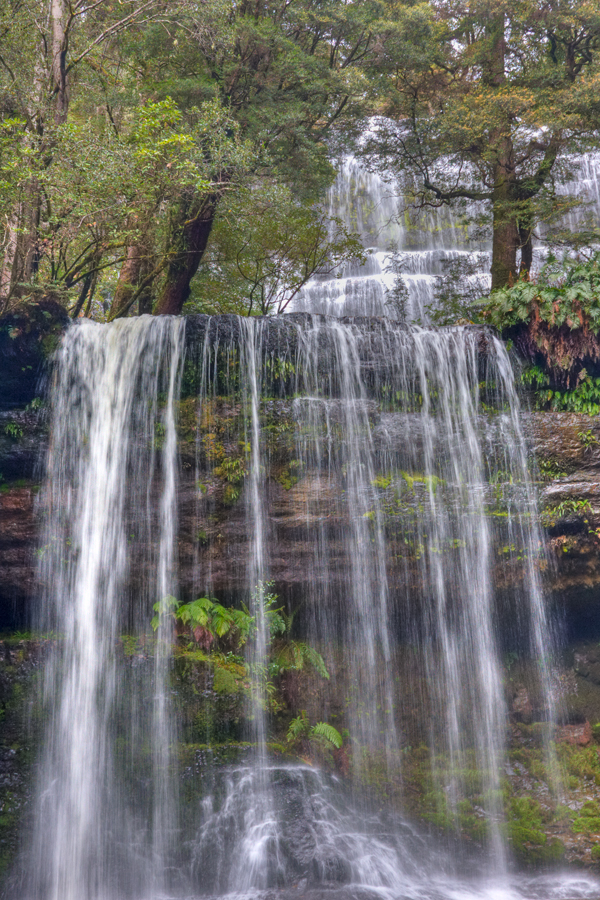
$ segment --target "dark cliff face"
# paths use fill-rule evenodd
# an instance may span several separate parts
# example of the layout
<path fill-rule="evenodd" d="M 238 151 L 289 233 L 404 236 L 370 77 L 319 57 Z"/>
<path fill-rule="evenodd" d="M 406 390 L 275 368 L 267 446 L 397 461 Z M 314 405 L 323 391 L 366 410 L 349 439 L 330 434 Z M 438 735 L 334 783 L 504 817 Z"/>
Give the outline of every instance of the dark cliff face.
<path fill-rule="evenodd" d="M 546 587 L 574 639 L 600 632 L 600 425 L 595 418 L 565 413 L 531 413 L 523 418 L 528 441 L 538 461 L 538 486 L 548 561 Z M 346 511 L 340 500 L 345 485 L 317 472 L 296 469 L 286 401 L 267 401 L 261 413 L 272 424 L 268 439 L 266 497 L 268 544 L 271 575 L 282 595 L 300 595 L 309 585 L 322 602 L 343 592 L 350 568 L 343 536 L 347 526 Z M 181 403 L 178 561 L 182 594 L 189 598 L 207 589 L 226 597 L 244 591 L 250 543 L 244 496 L 244 477 L 231 481 L 216 464 L 199 474 L 196 461 L 198 433 L 195 400 L 189 399 Z M 0 414 L 0 628 L 21 627 L 29 620 L 36 594 L 35 567 L 39 554 L 37 497 L 48 435 L 44 408 L 35 411 L 19 409 Z M 415 564 L 392 520 L 386 523 L 390 583 L 405 584 L 405 573 Z M 508 597 L 523 575 L 518 568 L 507 566 L 499 555 L 495 580 Z M 314 556 L 315 539 L 327 547 L 327 561 Z M 225 418 L 234 414 L 235 408 L 223 406 L 218 414 Z M 376 435 L 379 414 L 373 410 L 372 421 Z M 406 601 L 400 594 L 395 600 L 399 607 Z M 130 586 L 135 593 L 135 565 Z M 412 439 L 420 440 L 416 424 Z M 393 423 L 386 421 L 388 432 Z"/>
<path fill-rule="evenodd" d="M 33 400 L 38 392 L 40 380 L 44 378 L 47 360 L 56 347 L 61 335 L 69 320 L 64 308 L 51 299 L 47 298 L 37 303 L 24 306 L 0 318 L 0 411 L 23 408 Z"/>
<path fill-rule="evenodd" d="M 181 592 L 188 599 L 207 589 L 227 597 L 245 590 L 250 542 L 245 500 L 246 476 L 239 448 L 239 405 L 230 397 L 212 398 L 210 412 L 198 421 L 196 394 L 200 360 L 205 346 L 233 348 L 240 340 L 240 320 L 234 316 L 190 316 L 186 323 L 186 369 L 184 373 L 184 396 L 179 405 L 179 516 L 178 557 Z M 36 500 L 48 438 L 46 410 L 36 395 L 43 394 L 46 361 L 66 323 L 63 311 L 51 306 L 28 309 L 1 321 L 0 333 L 0 627 L 20 627 L 29 621 L 37 592 L 35 578 L 40 509 Z M 537 478 L 548 559 L 546 586 L 574 639 L 600 629 L 600 426 L 596 418 L 566 413 L 528 413 L 523 418 L 528 443 L 537 460 Z M 270 573 L 281 595 L 302 595 L 310 588 L 320 602 L 340 605 L 351 568 L 344 538 L 348 525 L 343 476 L 303 468 L 296 458 L 292 387 L 283 380 L 268 386 L 272 397 L 261 402 L 260 415 L 265 444 L 266 486 L 265 506 Z M 376 457 L 385 455 L 385 440 L 401 441 L 415 448 L 415 460 L 423 440 L 421 415 L 388 411 L 374 399 L 365 399 Z M 419 577 L 415 559 L 383 487 L 381 494 L 392 598 L 400 613 L 406 599 L 402 590 L 394 597 L 394 584 L 405 585 L 412 574 Z M 386 322 L 379 319 L 352 320 L 360 326 L 359 357 L 367 395 L 386 369 Z M 265 359 L 278 357 L 293 362 L 307 315 L 266 319 L 262 330 Z M 523 577 L 518 563 L 508 564 L 499 553 L 494 574 L 510 619 L 511 596 Z M 484 365 L 491 333 L 475 327 L 479 355 Z M 326 362 L 330 352 L 326 329 L 316 357 Z M 502 512 L 492 526 L 501 542 Z M 241 463 L 238 471 L 222 463 L 232 459 Z M 336 407 L 334 398 L 329 411 L 335 425 Z M 132 568 L 131 591 L 135 595 L 135 564 Z"/>
<path fill-rule="evenodd" d="M 35 579 L 35 564 L 38 547 L 38 521 L 36 511 L 36 502 L 47 441 L 44 409 L 30 410 L 16 409 L 0 413 L 0 629 L 25 627 L 29 621 L 36 592 Z"/>

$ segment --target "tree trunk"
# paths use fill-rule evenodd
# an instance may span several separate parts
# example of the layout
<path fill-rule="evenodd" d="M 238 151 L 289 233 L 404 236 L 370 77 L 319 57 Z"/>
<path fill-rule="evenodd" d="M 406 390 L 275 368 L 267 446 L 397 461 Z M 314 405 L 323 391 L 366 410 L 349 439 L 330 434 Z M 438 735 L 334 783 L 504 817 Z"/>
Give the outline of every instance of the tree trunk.
<path fill-rule="evenodd" d="M 0 271 L 0 312 L 3 312 L 8 306 L 13 290 L 13 276 L 15 260 L 17 252 L 18 236 L 18 228 L 20 217 L 20 205 L 11 218 L 7 226 L 7 235 L 5 241 L 5 247 L 2 267 Z"/>
<path fill-rule="evenodd" d="M 52 55 L 51 66 L 53 86 L 55 94 L 55 107 L 54 118 L 57 125 L 65 122 L 67 118 L 69 99 L 66 66 L 66 59 L 68 48 L 68 37 L 66 29 L 67 11 L 65 0 L 52 0 L 51 5 L 52 31 Z"/>
<path fill-rule="evenodd" d="M 519 227 L 519 238 L 521 250 L 521 261 L 519 274 L 527 279 L 531 270 L 533 259 L 532 227 Z"/>
<path fill-rule="evenodd" d="M 512 161 L 512 141 L 507 136 L 499 153 L 500 162 L 495 166 L 493 196 L 492 200 L 493 211 L 492 263 L 491 268 L 492 290 L 498 289 L 514 282 L 517 278 L 517 252 L 520 246 L 519 228 L 517 223 L 514 203 L 516 186 Z"/>
<path fill-rule="evenodd" d="M 519 247 L 519 238 L 518 231 L 515 221 L 506 220 L 506 213 L 502 212 L 498 218 L 496 208 L 494 214 L 491 275 L 492 280 L 491 285 L 492 290 L 498 289 L 515 282 L 518 276 L 517 271 L 517 251 Z"/>
<path fill-rule="evenodd" d="M 516 257 L 519 246 L 519 234 L 514 212 L 515 184 L 515 177 L 512 140 L 510 134 L 510 123 L 506 121 L 493 130 L 490 136 L 490 146 L 494 148 L 496 153 L 496 162 L 494 166 L 492 199 L 493 219 L 492 262 L 491 268 L 492 290 L 503 287 L 516 279 L 517 273 Z M 506 82 L 505 60 L 506 48 L 505 31 L 506 25 L 504 12 L 500 10 L 496 15 L 491 17 L 485 26 L 490 45 L 484 66 L 482 82 L 493 89 L 501 88 Z"/>
<path fill-rule="evenodd" d="M 181 200 L 171 220 L 169 256 L 165 283 L 154 312 L 155 315 L 181 315 L 183 306 L 190 294 L 190 283 L 197 271 L 207 245 L 214 220 L 220 195 L 214 194 L 202 200 L 198 209 L 198 201 L 186 199 Z"/>
<path fill-rule="evenodd" d="M 140 280 L 143 259 L 145 255 L 145 248 L 138 244 L 129 247 L 127 251 L 127 257 L 122 266 L 109 312 L 109 318 L 111 319 L 116 316 L 121 309 L 125 306 L 132 296 Z"/>

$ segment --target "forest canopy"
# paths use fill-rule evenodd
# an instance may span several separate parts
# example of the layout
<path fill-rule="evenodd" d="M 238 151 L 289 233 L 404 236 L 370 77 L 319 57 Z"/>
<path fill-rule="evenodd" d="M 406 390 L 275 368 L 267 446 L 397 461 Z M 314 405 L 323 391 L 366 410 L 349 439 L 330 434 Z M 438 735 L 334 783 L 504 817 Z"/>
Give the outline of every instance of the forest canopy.
<path fill-rule="evenodd" d="M 104 320 L 145 312 L 177 314 L 187 310 L 257 314 L 283 312 L 310 276 L 365 257 L 359 240 L 320 203 L 334 178 L 336 159 L 349 150 L 363 154 L 366 165 L 409 185 L 413 209 L 475 202 L 480 226 L 492 240 L 492 288 L 501 289 L 530 274 L 533 240 L 540 234 L 565 247 L 593 246 L 598 241 L 597 222 L 575 235 L 564 230 L 564 213 L 579 201 L 561 189 L 582 155 L 596 147 L 600 137 L 600 10 L 596 2 L 573 0 L 432 0 L 428 2 L 369 0 L 6 0 L 0 10 L 0 314 L 25 301 L 56 300 L 73 317 L 84 315 Z M 374 116 L 379 126 L 360 142 Z"/>

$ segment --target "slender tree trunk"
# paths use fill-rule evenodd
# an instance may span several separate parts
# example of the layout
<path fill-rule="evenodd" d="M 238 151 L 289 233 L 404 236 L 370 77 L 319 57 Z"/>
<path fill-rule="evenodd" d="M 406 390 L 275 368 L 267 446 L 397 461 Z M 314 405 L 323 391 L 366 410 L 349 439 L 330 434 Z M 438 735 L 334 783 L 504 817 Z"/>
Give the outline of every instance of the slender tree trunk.
<path fill-rule="evenodd" d="M 22 280 L 29 283 L 35 276 L 38 270 L 41 256 L 39 237 L 42 201 L 40 185 L 37 179 L 32 179 L 27 186 L 23 206 L 23 216 L 22 223 L 24 230 L 22 236 L 22 248 L 21 252 L 22 260 Z"/>
<path fill-rule="evenodd" d="M 532 227 L 519 227 L 519 239 L 521 250 L 521 258 L 519 274 L 528 278 L 533 262 L 533 254 L 532 231 Z"/>
<path fill-rule="evenodd" d="M 181 315 L 183 306 L 190 294 L 190 283 L 197 271 L 207 245 L 214 220 L 220 195 L 214 194 L 202 200 L 199 208 L 196 200 L 182 199 L 174 212 L 171 222 L 170 233 L 169 262 L 167 268 L 165 283 L 155 309 L 155 315 Z"/>
<path fill-rule="evenodd" d="M 150 282 L 144 286 L 144 287 L 138 299 L 138 315 L 152 314 L 153 301 L 152 292 L 153 284 Z M 144 281 L 150 275 L 152 264 L 152 260 L 147 256 L 143 262 L 140 274 L 140 281 Z"/>
<path fill-rule="evenodd" d="M 510 166 L 508 153 L 503 165 L 498 165 L 494 174 L 492 264 L 491 268 L 492 284 L 492 291 L 514 282 L 517 277 L 517 252 L 520 245 L 519 232 L 514 213 L 514 180 L 511 176 Z"/>
<path fill-rule="evenodd" d="M 127 303 L 132 296 L 140 280 L 143 259 L 145 255 L 145 249 L 140 243 L 129 247 L 127 251 L 127 257 L 122 266 L 110 309 L 109 313 L 109 317 L 114 317 Z"/>
<path fill-rule="evenodd" d="M 54 118 L 56 125 L 66 122 L 69 102 L 66 66 L 66 60 L 68 49 L 67 20 L 68 11 L 65 0 L 51 0 L 52 36 L 52 56 L 51 65 L 53 86 L 55 93 L 55 103 Z"/>
<path fill-rule="evenodd" d="M 7 227 L 7 231 L 2 268 L 0 272 L 0 312 L 4 311 L 10 301 L 13 288 L 13 273 L 17 251 L 18 235 L 18 227 L 20 216 L 20 205 L 11 217 Z"/>

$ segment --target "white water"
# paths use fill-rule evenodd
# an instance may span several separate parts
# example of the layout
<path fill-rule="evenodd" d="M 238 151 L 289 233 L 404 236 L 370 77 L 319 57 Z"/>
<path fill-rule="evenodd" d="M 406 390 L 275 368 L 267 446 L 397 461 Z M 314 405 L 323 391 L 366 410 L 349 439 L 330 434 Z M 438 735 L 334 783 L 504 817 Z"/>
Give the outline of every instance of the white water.
<path fill-rule="evenodd" d="M 241 898 L 341 898 L 349 900 L 489 900 L 596 900 L 600 895 L 598 881 L 583 873 L 534 877 L 501 875 L 486 876 L 473 861 L 451 852 L 414 828 L 411 824 L 395 814 L 364 814 L 359 818 L 337 780 L 307 766 L 273 766 L 266 771 L 276 794 L 268 829 L 256 816 L 256 797 L 265 778 L 250 767 L 230 768 L 215 784 L 216 792 L 206 795 L 194 851 L 191 889 L 203 896 L 225 896 Z M 262 876 L 268 878 L 268 890 L 257 890 L 255 864 L 259 849 L 263 865 Z"/>
<path fill-rule="evenodd" d="M 389 294 L 397 274 L 390 270 L 392 251 L 400 253 L 400 275 L 408 291 L 406 321 L 428 324 L 431 308 L 436 308 L 436 290 L 450 263 L 462 261 L 472 263 L 472 274 L 465 277 L 476 295 L 484 296 L 490 289 L 491 243 L 477 236 L 474 229 L 463 224 L 464 210 L 446 207 L 417 210 L 411 207 L 409 181 L 403 187 L 365 169 L 357 158 L 349 156 L 340 161 L 336 179 L 328 194 L 328 214 L 341 219 L 349 230 L 358 233 L 369 255 L 364 265 L 351 267 L 332 276 L 315 277 L 307 284 L 294 304 L 294 310 L 337 316 L 387 316 L 398 318 Z M 561 221 L 564 228 L 573 232 L 583 228 L 587 218 L 597 229 L 600 216 L 600 155 L 587 154 L 576 161 L 574 180 L 557 189 L 582 201 L 582 205 L 567 213 Z M 563 249 L 547 244 L 546 230 L 542 224 L 535 239 L 534 268 L 539 268 L 550 250 L 561 256 Z M 474 217 L 478 210 L 474 203 L 467 211 Z"/>
<path fill-rule="evenodd" d="M 173 546 L 176 524 L 176 451 L 173 406 L 177 397 L 184 321 L 146 318 L 122 320 L 109 328 L 85 322 L 69 329 L 59 351 L 52 394 L 51 446 L 42 506 L 45 522 L 40 568 L 44 589 L 41 628 L 58 634 L 45 671 L 44 698 L 48 720 L 38 782 L 37 808 L 23 896 L 51 900 L 76 900 L 129 895 L 128 880 L 145 884 L 146 897 L 158 896 L 163 888 L 166 858 L 170 849 L 176 793 L 169 773 L 172 738 L 166 678 L 170 657 L 171 635 L 158 630 L 154 671 L 150 670 L 145 696 L 127 696 L 120 674 L 118 637 L 134 621 L 136 630 L 150 606 L 173 591 Z M 119 741 L 129 739 L 145 746 L 149 796 L 130 799 L 122 776 L 130 761 L 119 757 Z M 129 613 L 125 586 L 132 563 L 127 551 L 134 531 L 149 542 L 139 591 L 137 612 Z M 140 709 L 150 701 L 151 710 L 142 715 Z M 130 867 L 124 881 L 123 857 Z"/>
<path fill-rule="evenodd" d="M 524 578 L 513 587 L 509 605 L 524 649 L 537 664 L 542 715 L 552 721 L 554 702 L 547 658 L 553 639 L 539 584 L 539 538 L 511 367 L 503 344 L 475 329 L 409 330 L 384 322 L 344 323 L 316 318 L 292 322 L 279 349 L 269 346 L 270 322 L 243 320 L 218 347 L 206 340 L 200 352 L 199 421 L 210 391 L 225 390 L 239 399 L 244 424 L 234 440 L 243 443 L 247 472 L 242 498 L 248 530 L 246 591 L 259 627 L 247 660 L 255 678 L 250 715 L 253 746 L 246 766 L 210 766 L 187 805 L 179 798 L 169 661 L 172 636 L 166 617 L 153 641 L 147 634 L 152 604 L 177 590 L 174 548 L 177 535 L 176 411 L 183 354 L 184 320 L 139 318 L 104 326 L 82 323 L 68 331 L 58 356 L 53 393 L 52 441 L 42 505 L 46 518 L 40 574 L 45 583 L 43 629 L 59 635 L 44 674 L 48 719 L 38 781 L 33 840 L 26 846 L 18 900 L 152 900 L 210 895 L 324 897 L 444 900 L 599 897 L 595 880 L 570 876 L 534 880 L 512 875 L 501 833 L 500 775 L 505 757 L 505 706 L 497 616 L 496 547 L 506 545 L 505 567 L 525 557 Z M 298 470 L 309 487 L 303 526 L 310 563 L 304 586 L 311 641 L 324 650 L 341 644 L 344 657 L 331 665 L 332 688 L 338 679 L 350 686 L 345 711 L 355 765 L 349 785 L 304 766 L 269 764 L 266 747 L 270 727 L 264 676 L 270 638 L 260 596 L 271 567 L 269 487 L 262 414 L 263 397 L 279 390 L 289 398 Z M 417 705 L 430 750 L 432 783 L 450 818 L 469 791 L 467 770 L 477 767 L 482 782 L 475 792 L 485 846 L 471 857 L 443 845 L 379 804 L 363 786 L 373 773 L 392 782 L 401 776 L 407 712 Z M 135 655 L 125 660 L 118 639 L 125 631 L 134 635 Z M 274 359 L 290 374 L 286 389 L 273 374 Z M 420 676 L 404 682 L 407 654 Z M 201 591 L 210 583 L 209 571 L 196 573 Z M 499 501 L 502 505 L 499 526 L 489 513 Z M 329 503 L 328 515 L 314 516 L 318 503 Z M 323 684 L 325 718 L 330 700 Z"/>

